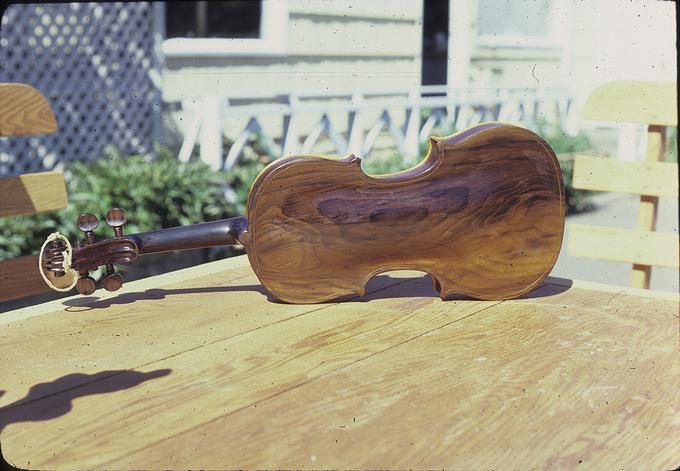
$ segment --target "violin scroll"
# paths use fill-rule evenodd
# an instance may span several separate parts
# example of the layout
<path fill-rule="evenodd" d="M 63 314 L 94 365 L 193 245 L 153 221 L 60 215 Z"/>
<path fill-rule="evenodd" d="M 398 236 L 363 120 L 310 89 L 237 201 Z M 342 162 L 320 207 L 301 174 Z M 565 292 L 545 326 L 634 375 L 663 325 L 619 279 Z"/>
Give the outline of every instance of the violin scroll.
<path fill-rule="evenodd" d="M 85 233 L 84 241 L 77 241 L 72 249 L 71 257 L 67 257 L 67 245 L 60 239 L 51 240 L 45 247 L 41 261 L 41 268 L 57 277 L 63 276 L 68 268 L 78 272 L 79 278 L 76 284 L 77 291 L 81 294 L 88 295 L 93 293 L 96 288 L 95 280 L 90 276 L 89 272 L 102 266 L 106 266 L 106 273 L 102 280 L 103 287 L 109 291 L 116 291 L 123 285 L 123 276 L 115 271 L 114 264 L 129 264 L 139 256 L 139 248 L 134 240 L 124 236 L 122 227 L 128 221 L 125 212 L 120 208 L 112 208 L 107 213 L 105 219 L 108 225 L 113 228 L 114 238 L 96 241 L 94 231 L 98 225 L 98 218 L 93 214 L 89 213 L 81 214 L 76 221 L 78 228 Z"/>

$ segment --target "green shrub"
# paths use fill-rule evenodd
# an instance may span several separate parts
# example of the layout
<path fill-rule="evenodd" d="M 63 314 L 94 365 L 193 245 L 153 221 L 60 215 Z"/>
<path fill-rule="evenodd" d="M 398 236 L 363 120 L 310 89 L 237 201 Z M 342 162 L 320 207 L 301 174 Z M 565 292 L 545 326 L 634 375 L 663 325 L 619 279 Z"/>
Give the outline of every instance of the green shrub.
<path fill-rule="evenodd" d="M 267 141 L 260 135 L 251 135 L 248 140 L 235 166 L 226 173 L 226 181 L 234 191 L 238 211 L 243 214 L 245 211 L 250 188 L 255 179 L 264 168 L 275 159 L 275 152 Z M 225 156 L 234 142 L 225 138 Z"/>
<path fill-rule="evenodd" d="M 562 157 L 559 161 L 563 176 L 565 188 L 567 208 L 567 214 L 578 213 L 587 210 L 591 205 L 588 197 L 593 193 L 589 191 L 574 189 L 572 184 L 573 176 L 573 160 L 566 158 L 564 154 L 571 154 L 588 150 L 591 148 L 591 143 L 584 133 L 580 132 L 573 136 L 569 134 L 563 129 L 559 123 L 551 122 L 544 120 L 537 120 L 535 132 L 541 136 L 551 147 L 557 155 Z"/>
<path fill-rule="evenodd" d="M 427 140 L 420 143 L 419 148 L 419 154 L 414 160 L 406 159 L 394 151 L 385 155 L 374 155 L 362 158 L 362 169 L 367 173 L 377 175 L 395 173 L 407 169 L 420 162 L 426 156 L 428 149 L 428 143 Z M 446 137 L 456 133 L 458 131 L 455 126 L 450 126 L 445 122 L 439 121 L 431 131 L 431 136 Z M 421 110 L 421 124 L 425 122 L 434 112 L 435 110 L 429 108 Z"/>
<path fill-rule="evenodd" d="M 667 143 L 667 154 L 666 160 L 670 162 L 678 162 L 678 142 L 677 138 L 678 136 L 678 132 L 677 127 L 669 128 Z"/>
<path fill-rule="evenodd" d="M 573 160 L 559 160 L 564 182 L 566 203 L 567 207 L 567 214 L 573 214 L 585 211 L 593 207 L 588 197 L 593 193 L 589 191 L 574 189 L 572 184 L 573 174 Z"/>
<path fill-rule="evenodd" d="M 535 132 L 541 136 L 552 148 L 556 154 L 564 154 L 584 151 L 591 148 L 591 143 L 584 133 L 580 132 L 575 135 L 571 135 L 566 132 L 558 122 L 549 122 L 544 119 L 537 120 Z"/>
<path fill-rule="evenodd" d="M 38 252 L 47 235 L 57 230 L 73 242 L 84 237 L 74 224 L 80 212 L 93 212 L 101 221 L 95 232 L 98 238 L 111 237 L 113 232 L 105 223 L 104 216 L 110 207 L 121 207 L 126 211 L 128 219 L 125 231 L 129 233 L 140 232 L 230 217 L 238 214 L 238 205 L 228 200 L 225 190 L 226 175 L 221 172 L 216 172 L 201 162 L 181 163 L 166 150 L 161 150 L 158 157 L 154 160 L 141 156 L 122 157 L 114 148 L 108 148 L 103 158 L 90 162 L 74 162 L 65 173 L 69 203 L 66 209 L 53 213 L 5 218 L 0 219 L 0 259 Z"/>
<path fill-rule="evenodd" d="M 378 158 L 373 156 L 371 157 L 362 159 L 362 170 L 366 173 L 376 175 L 388 174 L 398 172 L 414 165 L 398 154 L 391 154 L 388 156 Z"/>

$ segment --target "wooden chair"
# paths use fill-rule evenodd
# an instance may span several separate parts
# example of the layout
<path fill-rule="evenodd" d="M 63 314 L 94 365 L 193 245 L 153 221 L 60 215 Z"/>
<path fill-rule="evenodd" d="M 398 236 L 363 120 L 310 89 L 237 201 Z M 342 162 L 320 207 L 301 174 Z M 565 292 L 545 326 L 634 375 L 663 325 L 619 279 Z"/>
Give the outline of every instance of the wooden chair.
<path fill-rule="evenodd" d="M 54 211 L 65 208 L 68 204 L 63 172 L 42 172 L 4 178 L 0 178 L 0 217 L 8 217 Z M 42 134 L 48 134 L 57 131 L 57 124 L 52 110 L 46 98 L 38 91 L 29 85 L 14 83 L 0 84 L 0 137 Z M 7 301 L 44 292 L 49 290 L 38 270 L 37 256 L 24 256 L 18 258 L 0 261 L 0 302 Z"/>
<path fill-rule="evenodd" d="M 573 180 L 574 188 L 588 190 L 640 194 L 640 203 L 637 230 L 570 224 L 569 229 L 568 252 L 571 256 L 633 263 L 631 286 L 637 288 L 649 288 L 652 265 L 679 268 L 678 243 L 678 234 L 655 232 L 659 197 L 678 197 L 678 163 L 663 162 L 666 156 L 667 131 L 669 127 L 677 127 L 677 83 L 667 83 L 619 81 L 606 84 L 596 89 L 587 100 L 583 115 L 587 119 L 647 124 L 648 128 L 648 140 L 645 161 L 630 162 L 582 155 L 575 156 Z"/>

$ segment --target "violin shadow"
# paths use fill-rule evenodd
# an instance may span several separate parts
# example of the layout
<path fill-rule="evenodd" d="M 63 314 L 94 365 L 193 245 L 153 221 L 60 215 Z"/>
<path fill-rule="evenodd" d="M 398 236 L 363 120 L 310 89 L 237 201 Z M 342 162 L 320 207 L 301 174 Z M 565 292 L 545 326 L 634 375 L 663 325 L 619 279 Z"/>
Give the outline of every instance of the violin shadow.
<path fill-rule="evenodd" d="M 100 299 L 95 296 L 87 296 L 65 300 L 62 304 L 69 307 L 65 308 L 67 312 L 81 312 L 87 310 L 105 308 L 115 305 L 120 305 L 146 301 L 155 301 L 164 299 L 168 296 L 185 294 L 208 293 L 241 292 L 250 291 L 257 292 L 267 297 L 268 301 L 280 302 L 274 298 L 260 285 L 238 285 L 234 286 L 202 287 L 189 288 L 171 289 L 154 288 L 139 292 L 124 293 L 119 295 L 104 299 Z"/>
<path fill-rule="evenodd" d="M 365 302 L 373 299 L 390 298 L 429 297 L 440 297 L 439 292 L 435 291 L 431 277 L 428 273 L 420 277 L 402 278 L 396 278 L 396 280 L 400 280 L 398 289 L 387 292 L 382 292 L 396 285 L 393 284 L 377 290 L 371 290 L 371 285 L 373 282 L 380 283 L 380 277 L 395 279 L 387 275 L 379 275 L 370 280 L 367 289 L 367 294 L 360 297 L 348 297 L 345 299 L 340 299 L 344 302 Z M 571 288 L 572 284 L 572 280 L 552 277 L 548 277 L 536 288 L 529 292 L 515 299 L 530 299 L 547 297 L 559 294 Z M 448 296 L 445 301 L 476 301 L 479 299 L 469 296 L 460 294 Z"/>
<path fill-rule="evenodd" d="M 174 295 L 204 293 L 249 292 L 256 292 L 266 297 L 269 302 L 285 304 L 267 292 L 263 286 L 258 284 L 170 289 L 155 288 L 139 292 L 125 293 L 105 299 L 100 299 L 95 296 L 89 296 L 65 300 L 62 304 L 66 306 L 66 312 L 78 312 L 146 301 L 158 301 Z M 369 282 L 364 296 L 350 295 L 326 302 L 330 304 L 340 302 L 366 302 L 379 299 L 425 297 L 439 297 L 439 293 L 434 290 L 431 276 L 425 275 L 416 277 L 398 278 L 383 274 L 373 277 Z M 545 281 L 536 289 L 517 299 L 529 299 L 552 296 L 568 290 L 571 286 L 571 281 L 552 278 Z M 446 300 L 476 300 L 468 296 L 449 296 Z M 560 281 L 555 285 L 554 280 Z"/>
<path fill-rule="evenodd" d="M 519 297 L 518 299 L 532 299 L 553 296 L 564 292 L 570 289 L 573 284 L 572 280 L 563 278 L 553 277 L 548 277 L 542 282 L 540 286 L 529 292 Z"/>

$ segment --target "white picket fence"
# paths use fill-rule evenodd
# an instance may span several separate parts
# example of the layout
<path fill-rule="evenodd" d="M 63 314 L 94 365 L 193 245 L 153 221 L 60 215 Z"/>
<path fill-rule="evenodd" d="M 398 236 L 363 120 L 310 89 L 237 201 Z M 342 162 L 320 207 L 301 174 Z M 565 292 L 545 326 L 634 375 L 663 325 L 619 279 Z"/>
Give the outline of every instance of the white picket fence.
<path fill-rule="evenodd" d="M 257 96 L 257 103 L 243 104 L 231 104 L 229 97 L 211 96 L 188 101 L 195 104 L 182 110 L 190 118 L 178 158 L 184 162 L 190 159 L 196 145 L 200 145 L 200 159 L 216 169 L 229 169 L 236 164 L 252 134 L 259 134 L 273 145 L 280 156 L 311 153 L 324 134 L 332 141 L 336 155 L 356 154 L 365 158 L 369 156 L 379 135 L 387 134 L 393 139 L 397 152 L 409 159 L 417 160 L 420 146 L 438 125 L 446 129 L 464 129 L 482 122 L 493 121 L 509 122 L 533 128 L 540 117 L 551 122 L 558 122 L 570 133 L 576 132 L 576 116 L 572 100 L 560 89 L 525 90 L 519 89 L 496 91 L 491 94 L 483 91 L 448 93 L 445 86 L 427 86 L 409 93 L 358 94 L 324 99 L 321 95 L 273 97 L 269 101 Z M 223 147 L 224 128 L 230 119 L 247 122 L 226 152 Z M 280 136 L 269 135 L 261 123 L 265 118 L 270 121 L 274 117 L 281 120 Z M 318 115 L 318 121 L 305 133 L 300 132 L 299 121 L 302 116 Z M 369 124 L 362 117 L 369 114 L 375 116 Z M 429 110 L 427 119 L 423 119 L 423 110 Z M 338 115 L 342 115 L 342 126 L 338 126 Z"/>

